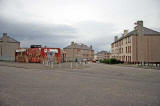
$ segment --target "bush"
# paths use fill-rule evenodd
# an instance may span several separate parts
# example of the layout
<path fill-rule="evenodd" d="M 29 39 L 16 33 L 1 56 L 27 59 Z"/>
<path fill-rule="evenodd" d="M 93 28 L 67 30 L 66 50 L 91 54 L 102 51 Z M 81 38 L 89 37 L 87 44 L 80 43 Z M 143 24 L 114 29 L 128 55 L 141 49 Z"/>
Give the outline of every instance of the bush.
<path fill-rule="evenodd" d="M 110 60 L 110 64 L 118 64 L 118 60 L 114 58 L 111 58 Z"/>
<path fill-rule="evenodd" d="M 103 63 L 103 60 L 101 59 L 98 61 L 101 63 Z"/>
<path fill-rule="evenodd" d="M 123 62 L 114 58 L 110 58 L 112 59 L 106 59 L 100 60 L 100 63 L 111 64 L 117 64 L 121 63 L 122 65 Z"/>
<path fill-rule="evenodd" d="M 103 63 L 109 64 L 110 63 L 110 59 L 105 59 L 104 58 Z"/>

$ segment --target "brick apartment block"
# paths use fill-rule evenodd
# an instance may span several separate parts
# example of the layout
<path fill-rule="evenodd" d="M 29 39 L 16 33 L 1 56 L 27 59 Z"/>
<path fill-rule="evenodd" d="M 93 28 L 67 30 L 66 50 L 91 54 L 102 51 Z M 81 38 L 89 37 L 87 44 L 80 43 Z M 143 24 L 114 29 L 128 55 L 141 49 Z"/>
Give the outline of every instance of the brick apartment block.
<path fill-rule="evenodd" d="M 91 45 L 89 48 L 88 46 L 84 44 L 80 44 L 72 42 L 70 42 L 72 43 L 68 46 L 64 48 L 63 49 L 66 54 L 66 61 L 76 61 L 76 60 L 80 61 L 84 59 L 90 60 L 94 59 L 94 51 Z"/>
<path fill-rule="evenodd" d="M 128 30 L 124 30 L 122 37 L 118 38 L 118 36 L 115 36 L 114 42 L 111 45 L 112 49 L 112 53 L 111 57 L 114 58 L 116 58 L 122 61 L 132 63 L 140 62 L 143 63 L 145 62 L 150 63 L 160 62 L 160 33 L 151 29 L 147 28 L 143 26 L 143 21 L 137 21 L 136 26 L 133 31 L 132 31 L 128 33 Z"/>
<path fill-rule="evenodd" d="M 16 40 L 7 35 L 7 33 L 3 33 L 2 39 L 1 37 L 0 40 L 0 60 L 6 60 L 10 61 L 10 60 L 14 61 L 15 51 L 16 49 L 20 48 L 20 42 L 19 42 Z"/>

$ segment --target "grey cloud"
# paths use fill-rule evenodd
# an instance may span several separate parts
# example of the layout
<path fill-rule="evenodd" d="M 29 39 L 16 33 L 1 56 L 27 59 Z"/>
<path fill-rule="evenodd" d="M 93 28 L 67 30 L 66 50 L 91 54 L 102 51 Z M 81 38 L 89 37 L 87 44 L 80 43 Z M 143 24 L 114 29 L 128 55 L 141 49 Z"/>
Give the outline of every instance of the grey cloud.
<path fill-rule="evenodd" d="M 84 42 L 89 45 L 93 45 L 93 48 L 96 50 L 110 50 L 110 45 L 113 41 L 114 36 L 114 32 L 118 31 L 117 30 L 116 26 L 114 24 L 101 22 L 89 21 L 84 21 L 86 22 L 81 22 L 76 24 L 75 26 L 79 34 Z"/>
<path fill-rule="evenodd" d="M 27 24 L 25 23 L 15 22 L 11 20 L 7 19 L 5 19 L 1 17 L 0 20 L 0 33 L 6 32 L 11 36 L 21 42 L 22 47 L 29 47 L 29 45 L 34 44 L 39 44 L 46 45 L 52 47 L 58 47 L 62 48 L 69 44 L 72 41 L 76 41 L 84 43 L 88 45 L 93 45 L 94 49 L 97 50 L 109 50 L 110 44 L 112 41 L 113 35 L 112 31 L 113 33 L 116 29 L 113 24 L 105 23 L 90 21 L 81 22 L 76 24 L 72 26 L 62 25 L 55 25 L 57 24 L 48 25 L 28 23 Z M 87 37 L 88 35 L 88 39 Z"/>
<path fill-rule="evenodd" d="M 113 41 L 114 35 L 119 35 L 120 37 L 124 27 L 130 30 L 132 27 L 133 23 L 140 19 L 144 20 L 144 25 L 149 28 L 153 27 L 158 31 L 160 31 L 159 26 L 160 8 L 159 3 L 160 5 L 160 0 L 129 0 L 110 0 L 112 1 L 104 0 L 73 0 L 66 1 L 64 0 L 21 0 L 0 0 L 0 35 L 3 32 L 7 32 L 13 37 L 18 40 L 22 42 L 22 46 L 28 46 L 33 43 L 46 45 L 63 48 L 64 46 L 68 45 L 71 41 L 75 41 L 87 44 L 88 45 L 92 45 L 97 50 L 105 49 L 109 51 L 111 42 Z M 68 23 L 73 26 L 64 25 L 50 24 L 52 23 Z M 73 12 L 71 8 L 75 9 Z"/>
<path fill-rule="evenodd" d="M 110 46 L 113 41 L 113 36 L 103 36 L 101 37 L 91 41 L 90 44 L 93 44 L 93 46 L 96 51 L 105 50 L 110 51 L 111 47 L 110 49 Z"/>
<path fill-rule="evenodd" d="M 22 42 L 22 46 L 27 46 L 31 45 L 28 43 L 39 43 L 45 45 L 59 47 L 63 48 L 67 42 L 68 42 L 72 39 L 76 37 L 75 35 L 76 33 L 76 29 L 73 28 L 73 27 L 65 25 L 50 25 L 36 24 L 32 24 L 28 23 L 28 24 L 23 23 L 11 22 L 11 20 L 7 20 L 3 18 L 0 18 L 0 33 L 6 32 L 11 36 L 16 39 Z"/>

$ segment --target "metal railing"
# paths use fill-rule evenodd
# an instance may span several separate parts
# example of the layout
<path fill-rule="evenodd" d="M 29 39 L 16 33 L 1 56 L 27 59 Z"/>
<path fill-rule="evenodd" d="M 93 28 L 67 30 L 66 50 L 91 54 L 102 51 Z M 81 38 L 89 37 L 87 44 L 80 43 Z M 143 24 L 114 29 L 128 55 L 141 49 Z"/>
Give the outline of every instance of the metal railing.
<path fill-rule="evenodd" d="M 0 61 L 15 61 L 15 57 L 13 56 L 0 56 Z"/>

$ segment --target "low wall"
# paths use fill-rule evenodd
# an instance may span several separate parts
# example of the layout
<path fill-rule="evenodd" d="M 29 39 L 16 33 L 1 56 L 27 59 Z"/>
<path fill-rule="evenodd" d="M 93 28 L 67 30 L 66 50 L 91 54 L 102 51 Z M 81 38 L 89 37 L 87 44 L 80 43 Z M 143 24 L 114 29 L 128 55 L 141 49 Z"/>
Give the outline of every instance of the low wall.
<path fill-rule="evenodd" d="M 15 61 L 15 57 L 13 56 L 0 56 L 0 61 Z"/>

